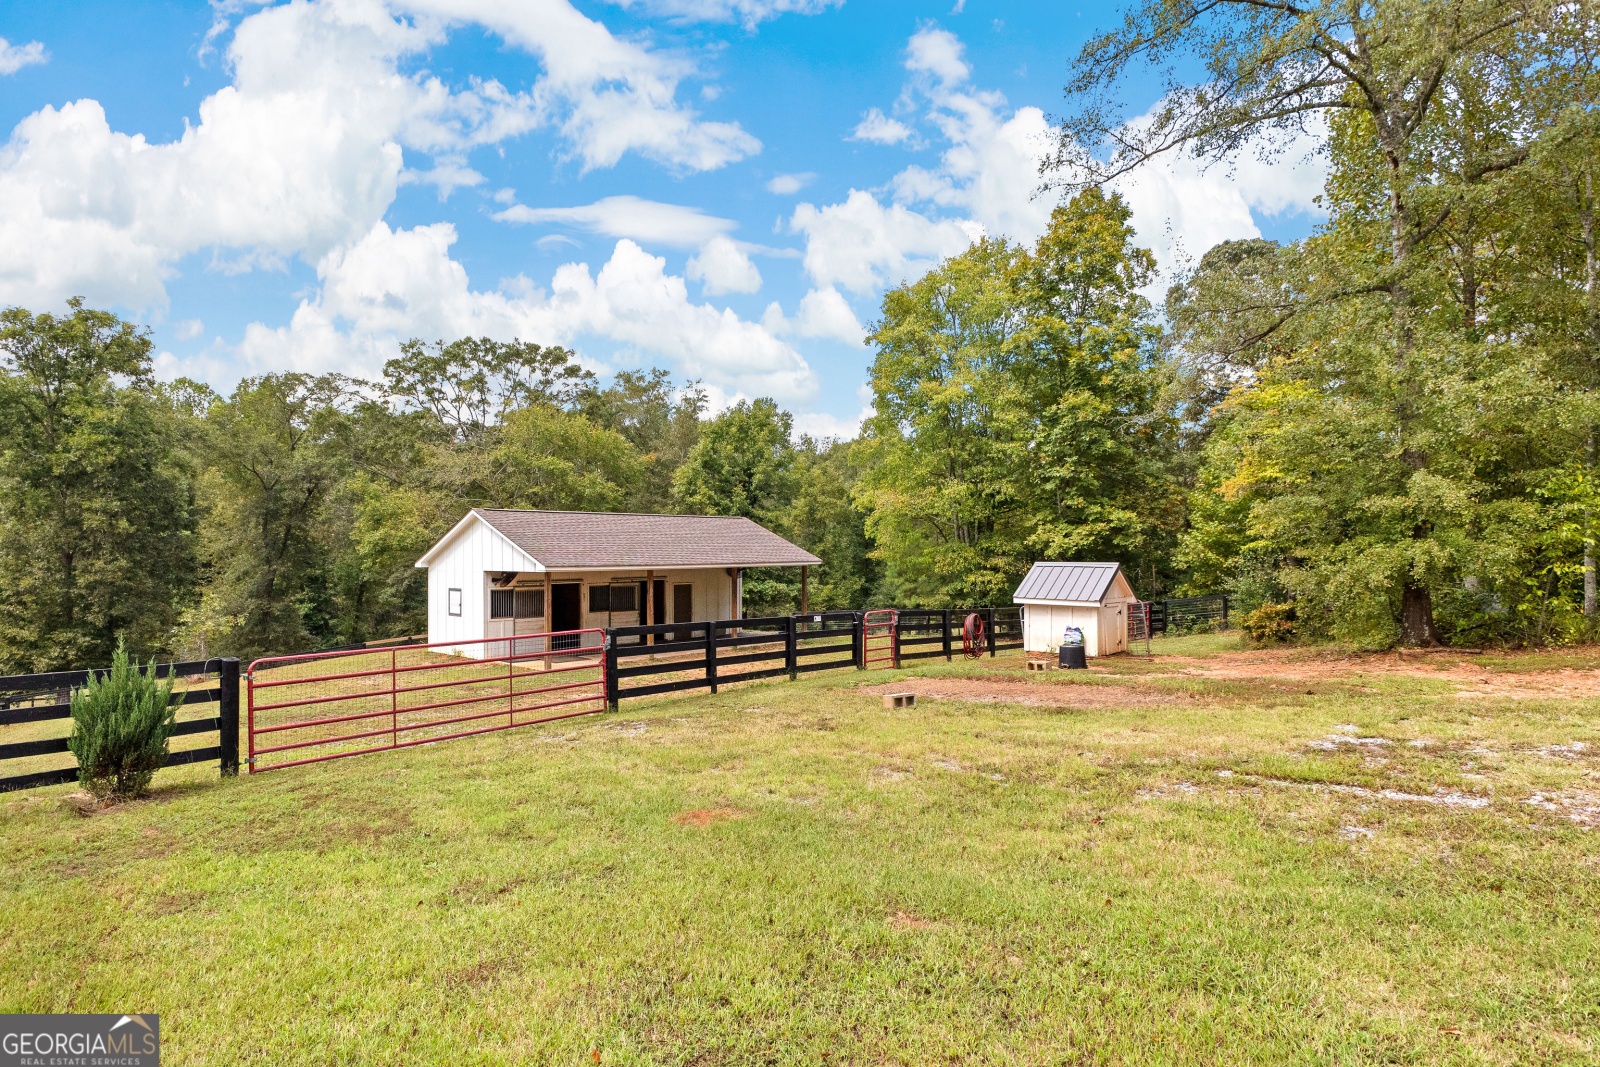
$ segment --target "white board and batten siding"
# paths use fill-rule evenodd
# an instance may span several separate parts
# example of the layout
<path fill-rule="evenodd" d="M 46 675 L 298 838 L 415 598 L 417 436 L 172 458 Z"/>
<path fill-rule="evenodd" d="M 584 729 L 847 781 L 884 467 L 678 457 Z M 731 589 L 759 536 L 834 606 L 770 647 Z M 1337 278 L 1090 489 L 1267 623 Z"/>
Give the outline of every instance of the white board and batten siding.
<path fill-rule="evenodd" d="M 491 635 L 486 632 L 491 572 L 530 572 L 543 570 L 542 566 L 488 524 L 468 516 L 446 538 L 442 548 L 428 566 L 429 642 L 474 641 Z M 476 657 L 483 657 L 487 652 L 480 644 L 469 644 L 441 651 Z"/>
<path fill-rule="evenodd" d="M 1091 657 L 1109 656 L 1128 651 L 1128 606 L 1138 600 L 1118 563 L 1093 563 L 1037 562 L 1012 597 L 1023 609 L 1024 650 L 1031 653 L 1052 653 L 1060 644 L 1066 627 L 1076 627 L 1083 632 L 1086 654 Z"/>

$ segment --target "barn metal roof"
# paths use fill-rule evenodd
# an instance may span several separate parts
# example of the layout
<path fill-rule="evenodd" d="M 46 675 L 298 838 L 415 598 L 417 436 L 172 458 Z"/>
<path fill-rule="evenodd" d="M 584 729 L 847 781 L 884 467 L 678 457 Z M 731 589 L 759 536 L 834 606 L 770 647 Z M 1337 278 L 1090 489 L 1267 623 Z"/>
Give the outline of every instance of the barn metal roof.
<path fill-rule="evenodd" d="M 818 565 L 823 561 L 747 518 L 722 516 L 601 513 L 476 508 L 471 512 L 549 570 L 789 566 Z"/>
<path fill-rule="evenodd" d="M 1066 562 L 1035 562 L 1013 595 L 1013 600 L 1060 603 L 1097 604 L 1104 598 L 1120 569 L 1120 564 L 1101 562 L 1080 563 Z"/>

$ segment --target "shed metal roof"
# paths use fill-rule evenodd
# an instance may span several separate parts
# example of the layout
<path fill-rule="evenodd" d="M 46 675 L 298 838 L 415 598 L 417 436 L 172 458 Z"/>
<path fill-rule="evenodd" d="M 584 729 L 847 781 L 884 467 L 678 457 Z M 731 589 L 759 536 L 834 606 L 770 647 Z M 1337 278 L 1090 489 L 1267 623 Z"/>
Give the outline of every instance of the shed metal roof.
<path fill-rule="evenodd" d="M 476 508 L 471 512 L 549 570 L 789 566 L 818 565 L 823 561 L 745 517 L 575 512 Z M 444 541 L 420 561 L 425 566 Z"/>
<path fill-rule="evenodd" d="M 1013 595 L 1013 600 L 1064 603 L 1099 603 L 1107 593 L 1120 570 L 1120 564 L 1103 562 L 1078 563 L 1068 562 L 1035 562 Z"/>

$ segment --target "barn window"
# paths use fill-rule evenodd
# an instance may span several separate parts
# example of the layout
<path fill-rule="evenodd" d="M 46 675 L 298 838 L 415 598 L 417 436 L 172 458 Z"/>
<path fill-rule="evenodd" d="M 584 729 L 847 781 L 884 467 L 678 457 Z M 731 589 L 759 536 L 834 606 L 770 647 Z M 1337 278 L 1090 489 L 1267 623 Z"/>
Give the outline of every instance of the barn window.
<path fill-rule="evenodd" d="M 516 618 L 541 618 L 545 615 L 544 594 L 543 588 L 534 590 L 519 590 L 515 592 L 515 602 L 514 606 Z"/>
<path fill-rule="evenodd" d="M 507 619 L 542 618 L 545 612 L 544 589 L 533 590 L 490 590 L 490 619 Z"/>
<path fill-rule="evenodd" d="M 637 610 L 637 587 L 631 584 L 616 584 L 612 585 L 590 585 L 589 590 L 589 613 L 608 613 L 631 612 Z"/>
<path fill-rule="evenodd" d="M 462 605 L 462 590 L 458 588 L 450 588 L 447 592 L 447 606 L 448 614 L 452 616 L 461 616 L 463 612 Z"/>

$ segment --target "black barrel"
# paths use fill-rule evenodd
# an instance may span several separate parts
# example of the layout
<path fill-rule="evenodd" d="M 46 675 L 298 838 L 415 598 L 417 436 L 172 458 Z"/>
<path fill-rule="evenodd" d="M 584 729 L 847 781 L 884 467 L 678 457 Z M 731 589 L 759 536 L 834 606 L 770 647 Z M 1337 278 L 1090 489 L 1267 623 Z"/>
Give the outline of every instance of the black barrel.
<path fill-rule="evenodd" d="M 1064 669 L 1086 669 L 1086 651 L 1083 645 L 1064 645 L 1059 647 L 1059 668 Z"/>

